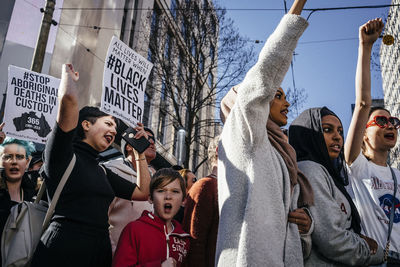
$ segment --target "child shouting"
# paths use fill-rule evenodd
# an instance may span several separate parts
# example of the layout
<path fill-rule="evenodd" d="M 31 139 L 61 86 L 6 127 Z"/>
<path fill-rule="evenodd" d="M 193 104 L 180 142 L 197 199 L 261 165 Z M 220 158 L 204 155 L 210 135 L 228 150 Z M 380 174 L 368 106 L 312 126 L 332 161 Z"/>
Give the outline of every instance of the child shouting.
<path fill-rule="evenodd" d="M 113 266 L 160 266 L 164 267 L 171 266 L 180 266 L 186 257 L 189 246 L 189 235 L 183 231 L 181 225 L 173 219 L 183 202 L 185 195 L 185 182 L 178 172 L 172 169 L 165 168 L 157 171 L 151 180 L 149 202 L 154 206 L 154 213 L 145 210 L 142 215 L 138 220 L 131 222 L 126 226 L 121 234 L 113 260 Z"/>

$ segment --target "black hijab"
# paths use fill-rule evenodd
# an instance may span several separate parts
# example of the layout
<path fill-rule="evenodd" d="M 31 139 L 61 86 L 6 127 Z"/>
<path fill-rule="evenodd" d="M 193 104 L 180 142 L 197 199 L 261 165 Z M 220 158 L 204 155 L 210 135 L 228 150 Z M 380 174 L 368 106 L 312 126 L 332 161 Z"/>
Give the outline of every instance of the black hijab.
<path fill-rule="evenodd" d="M 342 149 L 338 158 L 334 160 L 330 159 L 323 135 L 322 125 L 321 121 L 323 116 L 332 115 L 338 118 L 341 124 L 341 122 L 337 115 L 326 107 L 314 108 L 308 109 L 303 112 L 294 120 L 289 128 L 289 142 L 294 148 L 296 152 L 298 161 L 310 160 L 322 165 L 326 168 L 333 180 L 336 186 L 346 198 L 350 204 L 352 217 L 351 227 L 355 233 L 359 234 L 361 231 L 359 214 L 352 200 L 345 187 L 348 183 L 348 177 L 344 162 L 344 154 Z"/>

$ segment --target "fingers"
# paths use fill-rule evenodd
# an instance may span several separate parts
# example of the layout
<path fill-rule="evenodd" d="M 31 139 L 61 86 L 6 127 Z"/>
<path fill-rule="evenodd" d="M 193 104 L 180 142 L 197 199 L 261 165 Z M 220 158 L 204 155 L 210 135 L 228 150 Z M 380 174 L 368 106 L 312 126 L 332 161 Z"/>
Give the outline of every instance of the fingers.
<path fill-rule="evenodd" d="M 137 132 L 134 137 L 136 139 L 138 139 L 142 137 L 143 136 L 147 139 L 148 139 L 148 135 L 145 131 L 144 129 L 144 125 L 141 123 L 137 123 L 137 126 L 134 128 Z"/>
<path fill-rule="evenodd" d="M 5 133 L 2 131 L 5 124 L 4 122 L 0 124 L 0 143 L 1 145 L 6 137 Z"/>
<path fill-rule="evenodd" d="M 303 234 L 308 233 L 309 230 L 311 226 L 311 219 L 306 212 L 302 209 L 297 209 L 294 211 L 289 213 L 288 220 L 291 223 L 293 223 L 297 225 L 300 233 Z"/>
<path fill-rule="evenodd" d="M 63 64 L 63 74 L 66 73 L 64 74 L 69 74 L 69 77 L 73 79 L 75 81 L 79 80 L 79 73 L 75 71 L 73 65 L 69 63 L 67 64 Z"/>

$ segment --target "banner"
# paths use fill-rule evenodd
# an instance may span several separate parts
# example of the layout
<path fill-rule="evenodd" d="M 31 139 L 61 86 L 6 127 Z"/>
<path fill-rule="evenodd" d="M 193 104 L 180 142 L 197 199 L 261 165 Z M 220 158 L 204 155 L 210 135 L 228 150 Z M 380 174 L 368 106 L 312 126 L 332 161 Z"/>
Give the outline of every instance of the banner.
<path fill-rule="evenodd" d="M 10 65 L 8 69 L 8 82 L 4 118 L 5 125 L 3 129 L 7 137 L 12 137 L 44 144 L 56 121 L 58 102 L 58 89 L 60 80 L 51 76 L 35 72 L 25 69 Z"/>
<path fill-rule="evenodd" d="M 137 53 L 113 35 L 110 43 L 104 67 L 103 80 L 103 87 L 101 103 L 101 110 L 126 122 L 131 126 L 135 126 L 137 122 L 142 122 L 144 107 L 144 93 L 146 88 L 146 84 L 153 64 Z"/>

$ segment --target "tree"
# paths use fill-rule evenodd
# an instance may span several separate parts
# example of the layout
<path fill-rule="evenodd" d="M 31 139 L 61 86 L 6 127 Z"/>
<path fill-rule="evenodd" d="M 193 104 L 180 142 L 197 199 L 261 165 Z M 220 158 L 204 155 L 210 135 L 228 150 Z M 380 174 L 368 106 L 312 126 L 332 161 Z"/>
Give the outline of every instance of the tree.
<path fill-rule="evenodd" d="M 288 115 L 290 119 L 294 119 L 299 115 L 299 111 L 303 106 L 303 105 L 306 101 L 308 96 L 305 89 L 303 88 L 299 88 L 293 89 L 289 87 L 287 90 L 286 97 L 287 100 L 290 104 L 289 111 Z"/>
<path fill-rule="evenodd" d="M 255 59 L 253 47 L 248 40 L 239 35 L 238 31 L 231 18 L 227 18 L 225 9 L 214 5 L 206 1 L 172 1 L 170 9 L 155 8 L 148 13 L 151 24 L 151 30 L 149 46 L 149 59 L 155 64 L 146 90 L 151 94 L 159 94 L 160 102 L 152 105 L 159 107 L 161 116 L 169 116 L 169 120 L 175 129 L 184 128 L 187 132 L 185 141 L 186 149 L 186 159 L 183 166 L 189 169 L 190 157 L 192 160 L 192 168 L 195 172 L 207 159 L 206 155 L 201 155 L 201 151 L 206 151 L 209 139 L 215 135 L 215 128 L 220 125 L 220 120 L 216 118 L 216 108 L 219 104 L 218 99 L 233 86 L 241 81 Z M 198 162 L 199 155 L 203 159 Z"/>

